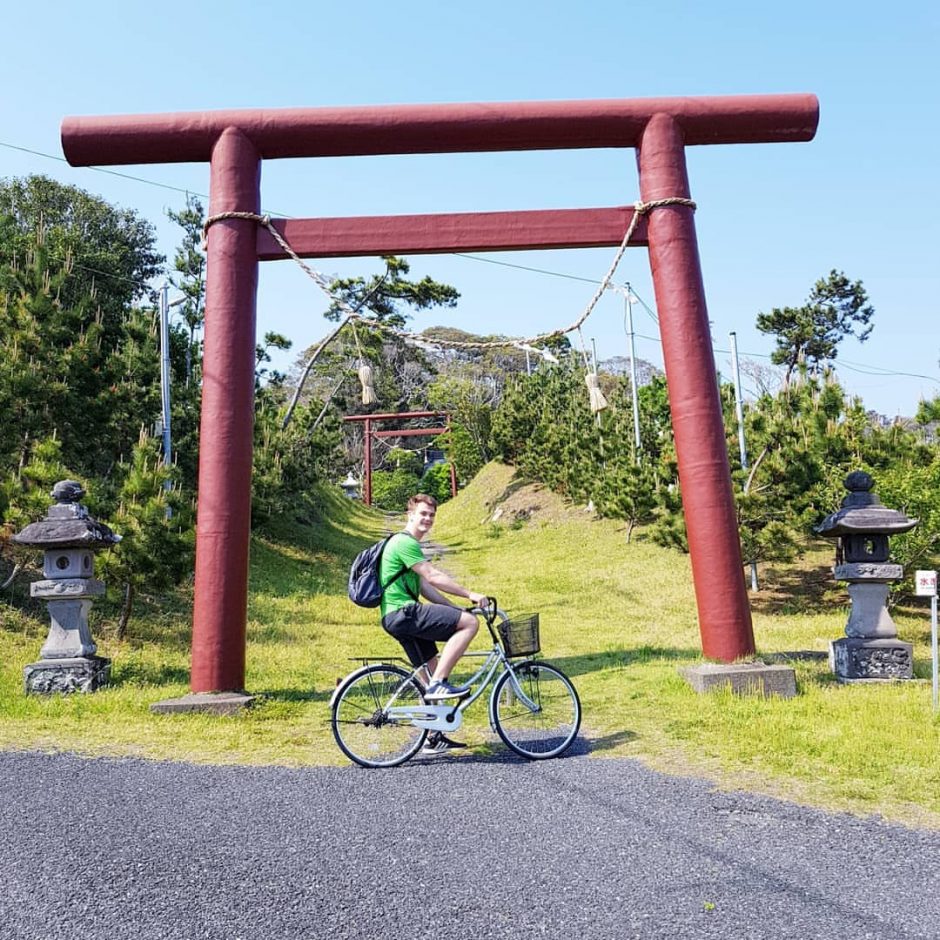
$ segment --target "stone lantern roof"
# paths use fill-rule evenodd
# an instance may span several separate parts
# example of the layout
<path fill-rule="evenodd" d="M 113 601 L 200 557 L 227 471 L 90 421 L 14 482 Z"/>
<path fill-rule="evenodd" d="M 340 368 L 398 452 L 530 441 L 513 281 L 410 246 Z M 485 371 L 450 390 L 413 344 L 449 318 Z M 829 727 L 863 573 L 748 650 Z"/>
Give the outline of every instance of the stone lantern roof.
<path fill-rule="evenodd" d="M 12 536 L 12 541 L 17 545 L 40 549 L 84 549 L 95 550 L 111 547 L 121 540 L 109 527 L 91 517 L 86 508 L 78 501 L 85 495 L 81 485 L 75 481 L 65 480 L 56 484 L 51 495 L 57 501 L 48 511 L 44 519 L 27 525 L 22 531 Z"/>
<path fill-rule="evenodd" d="M 854 471 L 845 478 L 844 486 L 850 492 L 843 500 L 840 509 L 826 517 L 813 531 L 824 537 L 833 538 L 852 535 L 899 534 L 908 531 L 918 525 L 918 520 L 907 517 L 904 513 L 884 506 L 872 489 L 874 482 L 872 477 L 864 471 Z"/>

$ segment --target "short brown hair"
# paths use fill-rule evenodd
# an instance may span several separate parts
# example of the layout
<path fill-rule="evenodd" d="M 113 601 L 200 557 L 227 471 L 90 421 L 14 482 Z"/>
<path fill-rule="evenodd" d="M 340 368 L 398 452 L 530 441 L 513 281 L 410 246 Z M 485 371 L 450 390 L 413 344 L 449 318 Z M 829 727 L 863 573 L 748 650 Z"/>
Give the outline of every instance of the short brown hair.
<path fill-rule="evenodd" d="M 436 510 L 438 506 L 438 502 L 433 496 L 422 493 L 417 493 L 409 499 L 407 506 L 409 512 L 413 511 L 419 504 L 424 503 Z"/>

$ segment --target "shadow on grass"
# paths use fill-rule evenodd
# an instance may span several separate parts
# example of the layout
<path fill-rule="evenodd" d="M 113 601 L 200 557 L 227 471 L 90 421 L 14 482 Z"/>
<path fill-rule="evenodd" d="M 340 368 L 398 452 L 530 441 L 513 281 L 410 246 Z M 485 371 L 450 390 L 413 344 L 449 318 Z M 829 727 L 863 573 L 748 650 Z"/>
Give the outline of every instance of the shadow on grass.
<path fill-rule="evenodd" d="M 329 701 L 333 693 L 332 689 L 319 691 L 306 689 L 286 688 L 282 689 L 267 689 L 255 690 L 251 694 L 258 696 L 260 700 L 296 704 L 294 703 L 324 702 Z"/>
<path fill-rule="evenodd" d="M 574 656 L 559 656 L 546 655 L 542 657 L 547 663 L 558 666 L 570 677 L 574 677 L 608 669 L 623 669 L 638 664 L 643 664 L 658 660 L 668 662 L 696 661 L 701 659 L 701 650 L 696 648 L 671 648 L 646 645 L 632 649 L 613 649 L 605 651 Z"/>
<path fill-rule="evenodd" d="M 300 589 L 320 593 L 340 593 L 344 591 L 347 566 L 341 564 L 341 559 L 348 557 L 350 561 L 368 543 L 359 539 L 349 538 L 348 547 L 334 555 L 320 550 L 308 550 L 304 556 L 298 557 L 297 549 L 289 544 L 254 537 L 251 546 L 251 570 L 249 588 L 251 594 L 263 594 L 276 597 L 293 595 Z"/>
<path fill-rule="evenodd" d="M 517 475 L 512 478 L 510 483 L 498 494 L 493 497 L 492 501 L 491 510 L 508 499 L 519 490 L 530 484 Z"/>
<path fill-rule="evenodd" d="M 188 684 L 190 680 L 190 672 L 188 667 L 182 666 L 173 666 L 165 664 L 116 663 L 113 669 L 110 685 L 118 687 L 128 685 L 150 685 L 154 686 Z"/>
<path fill-rule="evenodd" d="M 279 517 L 268 520 L 253 531 L 250 590 L 279 596 L 295 593 L 299 586 L 329 593 L 344 593 L 349 563 L 361 550 L 382 536 L 383 516 L 347 498 L 331 487 L 319 487 L 310 495 L 303 517 Z"/>
<path fill-rule="evenodd" d="M 601 752 L 614 749 L 620 746 L 636 740 L 638 736 L 635 732 L 624 730 L 602 736 L 588 739 L 586 743 L 585 753 L 590 753 Z M 579 736 L 576 746 L 583 740 Z"/>
<path fill-rule="evenodd" d="M 750 605 L 755 612 L 768 614 L 779 613 L 787 614 L 814 613 L 831 608 L 833 604 L 845 603 L 846 597 L 843 586 L 833 580 L 831 559 L 825 562 L 766 569 L 760 591 L 748 593 Z"/>

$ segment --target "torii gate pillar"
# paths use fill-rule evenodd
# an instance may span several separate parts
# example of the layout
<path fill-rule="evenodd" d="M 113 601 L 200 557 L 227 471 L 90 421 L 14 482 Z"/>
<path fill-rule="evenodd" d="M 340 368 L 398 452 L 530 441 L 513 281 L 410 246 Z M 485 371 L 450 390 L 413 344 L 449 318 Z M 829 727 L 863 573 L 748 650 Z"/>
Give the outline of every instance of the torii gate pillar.
<path fill-rule="evenodd" d="M 192 692 L 239 691 L 244 688 L 250 530 L 258 260 L 256 246 L 257 224 L 247 219 L 226 219 L 215 224 L 208 242 L 199 463 L 199 474 L 191 681 Z M 260 211 L 260 157 L 250 140 L 240 131 L 231 127 L 221 133 L 210 154 L 210 216 L 231 211 Z"/>
<path fill-rule="evenodd" d="M 701 631 L 704 656 L 729 661 L 755 652 L 750 612 L 746 595 L 719 392 L 692 209 L 681 204 L 659 208 L 650 214 L 648 225 L 649 256 L 659 318 L 683 506 L 700 622 L 709 626 Z M 645 202 L 671 197 L 690 197 L 683 138 L 675 120 L 666 114 L 653 115 L 643 134 L 637 154 L 641 200 Z"/>

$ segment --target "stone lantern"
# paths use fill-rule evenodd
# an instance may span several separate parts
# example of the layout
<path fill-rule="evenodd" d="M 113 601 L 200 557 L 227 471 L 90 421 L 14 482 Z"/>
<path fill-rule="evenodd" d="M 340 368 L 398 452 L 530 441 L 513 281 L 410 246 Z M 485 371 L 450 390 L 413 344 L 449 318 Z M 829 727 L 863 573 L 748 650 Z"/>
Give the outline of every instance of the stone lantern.
<path fill-rule="evenodd" d="M 343 491 L 345 496 L 351 499 L 360 499 L 359 488 L 359 483 L 350 471 L 348 474 L 346 479 L 339 484 Z"/>
<path fill-rule="evenodd" d="M 94 520 L 79 501 L 85 493 L 76 481 L 65 480 L 55 484 L 52 494 L 57 503 L 49 509 L 46 518 L 29 525 L 11 538 L 16 545 L 44 550 L 44 579 L 31 584 L 31 595 L 46 600 L 51 620 L 50 633 L 40 652 L 41 660 L 23 668 L 26 693 L 83 692 L 94 691 L 107 683 L 110 675 L 110 660 L 97 656 L 88 621 L 92 598 L 104 593 L 105 585 L 93 577 L 94 551 L 112 546 L 121 540 L 108 527 Z"/>
<path fill-rule="evenodd" d="M 903 578 L 902 565 L 889 563 L 889 536 L 909 531 L 919 520 L 908 518 L 904 513 L 884 507 L 872 489 L 874 482 L 868 473 L 856 471 L 846 477 L 844 484 L 849 493 L 838 511 L 828 516 L 815 530 L 821 536 L 838 539 L 834 578 L 848 583 L 851 608 L 844 637 L 831 643 L 831 665 L 837 678 L 843 682 L 909 679 L 913 677 L 912 645 L 898 640 L 896 627 L 886 607 L 889 583 Z"/>

